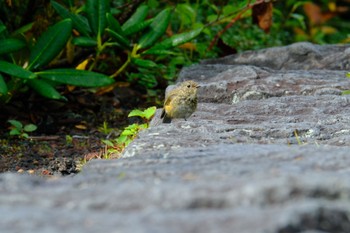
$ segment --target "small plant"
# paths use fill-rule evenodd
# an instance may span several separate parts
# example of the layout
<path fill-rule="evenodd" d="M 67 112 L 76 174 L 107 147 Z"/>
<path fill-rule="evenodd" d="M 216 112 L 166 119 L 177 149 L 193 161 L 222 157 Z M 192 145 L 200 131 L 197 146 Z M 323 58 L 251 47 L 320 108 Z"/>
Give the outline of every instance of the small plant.
<path fill-rule="evenodd" d="M 21 138 L 29 138 L 28 132 L 29 133 L 35 131 L 37 128 L 37 126 L 33 124 L 30 124 L 24 125 L 20 122 L 16 120 L 8 120 L 8 121 L 11 125 L 10 129 L 11 129 L 9 133 L 12 136 L 17 136 Z"/>
<path fill-rule="evenodd" d="M 9 102 L 12 97 L 24 87 L 30 87 L 44 97 L 54 99 L 66 99 L 55 89 L 59 85 L 70 85 L 86 87 L 99 87 L 109 85 L 115 82 L 110 78 L 102 74 L 83 70 L 59 68 L 55 69 L 46 69 L 48 65 L 60 55 L 71 35 L 72 27 L 72 21 L 69 19 L 65 19 L 48 28 L 36 41 L 35 45 L 30 47 L 29 56 L 25 62 L 16 60 L 12 53 L 17 52 L 27 46 L 22 40 L 7 37 L 8 33 L 5 26 L 0 23 L 0 43 L 1 47 L 0 52 L 0 104 Z"/>
<path fill-rule="evenodd" d="M 105 121 L 104 121 L 102 126 L 98 127 L 98 131 L 106 135 L 111 134 L 109 133 L 113 132 L 114 129 L 113 128 L 109 128 L 108 123 Z"/>
<path fill-rule="evenodd" d="M 102 140 L 102 142 L 106 144 L 107 148 L 105 157 L 109 159 L 111 154 L 118 154 L 122 152 L 124 148 L 130 144 L 136 137 L 141 130 L 146 129 L 149 127 L 149 122 L 156 111 L 156 107 L 155 106 L 151 107 L 150 107 L 143 111 L 137 109 L 130 112 L 128 116 L 129 117 L 141 117 L 145 123 L 141 124 L 135 123 L 128 126 L 123 130 L 118 138 L 111 140 Z"/>
<path fill-rule="evenodd" d="M 166 66 L 162 65 L 161 60 L 165 60 L 171 55 L 180 55 L 176 51 L 177 47 L 190 41 L 198 36 L 202 31 L 204 27 L 202 26 L 194 28 L 185 32 L 173 33 L 169 36 L 164 38 L 166 34 L 171 20 L 173 9 L 167 7 L 152 17 L 152 9 L 148 4 L 140 4 L 130 17 L 125 20 L 119 20 L 113 12 L 113 8 L 110 7 L 111 1 L 107 0 L 87 0 L 84 7 L 78 9 L 69 7 L 61 4 L 55 1 L 51 0 L 51 5 L 62 18 L 72 22 L 72 26 L 76 32 L 72 40 L 72 47 L 92 48 L 96 51 L 91 65 L 87 65 L 89 70 L 98 69 L 101 59 L 106 57 L 101 54 L 109 54 L 110 59 L 116 69 L 109 77 L 114 78 L 119 77 L 122 73 L 126 75 L 129 81 L 135 81 L 149 88 L 156 86 L 160 70 L 166 70 Z M 119 55 L 115 56 L 111 51 L 118 51 Z M 110 89 L 106 88 L 106 92 Z"/>

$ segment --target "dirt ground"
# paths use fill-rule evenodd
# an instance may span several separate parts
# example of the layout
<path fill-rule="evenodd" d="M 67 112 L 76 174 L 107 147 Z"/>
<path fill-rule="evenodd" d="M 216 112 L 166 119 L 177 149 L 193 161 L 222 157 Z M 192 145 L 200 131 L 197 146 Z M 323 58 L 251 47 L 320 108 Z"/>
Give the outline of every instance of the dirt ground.
<path fill-rule="evenodd" d="M 123 128 L 139 119 L 127 117 L 128 113 L 135 108 L 141 109 L 155 105 L 156 100 L 162 97 L 151 98 L 141 91 L 124 87 L 98 97 L 87 90 L 76 90 L 65 95 L 68 98 L 68 102 L 48 100 L 34 94 L 20 96 L 8 104 L 1 106 L 0 121 L 0 172 L 7 172 L 7 171 L 34 174 L 44 176 L 76 174 L 89 159 L 104 159 L 106 147 L 100 140 L 116 138 Z M 24 124 L 33 123 L 39 128 L 31 134 L 29 139 L 9 136 L 10 126 L 7 120 L 18 120 Z M 108 124 L 108 134 L 102 128 L 104 122 Z"/>

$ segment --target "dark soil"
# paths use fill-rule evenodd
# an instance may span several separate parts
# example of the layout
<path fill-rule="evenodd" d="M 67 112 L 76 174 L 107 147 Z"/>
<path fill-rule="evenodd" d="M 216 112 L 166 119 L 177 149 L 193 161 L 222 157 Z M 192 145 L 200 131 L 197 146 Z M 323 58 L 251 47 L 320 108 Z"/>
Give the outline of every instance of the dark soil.
<path fill-rule="evenodd" d="M 1 107 L 0 122 L 0 172 L 20 172 L 46 176 L 59 175 L 68 175 L 77 173 L 88 160 L 95 158 L 104 158 L 106 147 L 100 140 L 117 137 L 123 127 L 140 120 L 136 118 L 127 118 L 128 113 L 135 108 L 142 109 L 154 105 L 159 96 L 151 98 L 141 91 L 126 87 L 120 87 L 109 93 L 99 96 L 86 90 L 76 90 L 64 95 L 68 98 L 68 102 L 48 100 L 34 94 L 24 95 Z M 32 123 L 38 126 L 37 130 L 30 134 L 30 138 L 26 139 L 18 137 L 9 136 L 10 125 L 7 121 L 11 119 L 17 120 L 25 124 Z M 108 134 L 101 129 L 104 122 L 106 122 L 109 130 Z M 115 154 L 114 158 L 119 157 Z"/>

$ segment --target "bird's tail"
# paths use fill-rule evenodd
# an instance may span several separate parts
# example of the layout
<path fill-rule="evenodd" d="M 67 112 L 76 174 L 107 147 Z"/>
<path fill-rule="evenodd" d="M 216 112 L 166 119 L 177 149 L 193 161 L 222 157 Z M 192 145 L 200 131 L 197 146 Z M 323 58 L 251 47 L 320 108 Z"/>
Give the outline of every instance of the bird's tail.
<path fill-rule="evenodd" d="M 164 109 L 163 110 L 161 116 L 162 120 L 163 118 L 162 123 L 171 123 L 171 118 L 167 116 L 167 115 Z"/>

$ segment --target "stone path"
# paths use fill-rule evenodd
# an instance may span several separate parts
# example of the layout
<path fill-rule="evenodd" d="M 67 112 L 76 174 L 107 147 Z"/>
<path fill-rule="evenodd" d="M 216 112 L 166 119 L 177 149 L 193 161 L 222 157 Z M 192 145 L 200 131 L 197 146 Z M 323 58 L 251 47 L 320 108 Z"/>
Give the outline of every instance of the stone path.
<path fill-rule="evenodd" d="M 350 113 L 350 97 L 341 95 L 342 91 L 350 89 L 350 80 L 344 76 L 350 68 L 350 46 L 318 46 L 307 43 L 299 43 L 288 46 L 244 53 L 210 61 L 185 69 L 181 72 L 179 80 L 193 79 L 201 83 L 198 111 L 186 121 L 177 119 L 171 124 L 160 124 L 157 115 L 152 122 L 152 127 L 140 135 L 126 150 L 121 160 L 97 160 L 89 162 L 78 176 L 47 180 L 36 177 L 9 173 L 0 175 L 0 232 L 75 232 L 148 232 L 153 233 L 210 232 L 269 233 L 350 233 Z"/>

